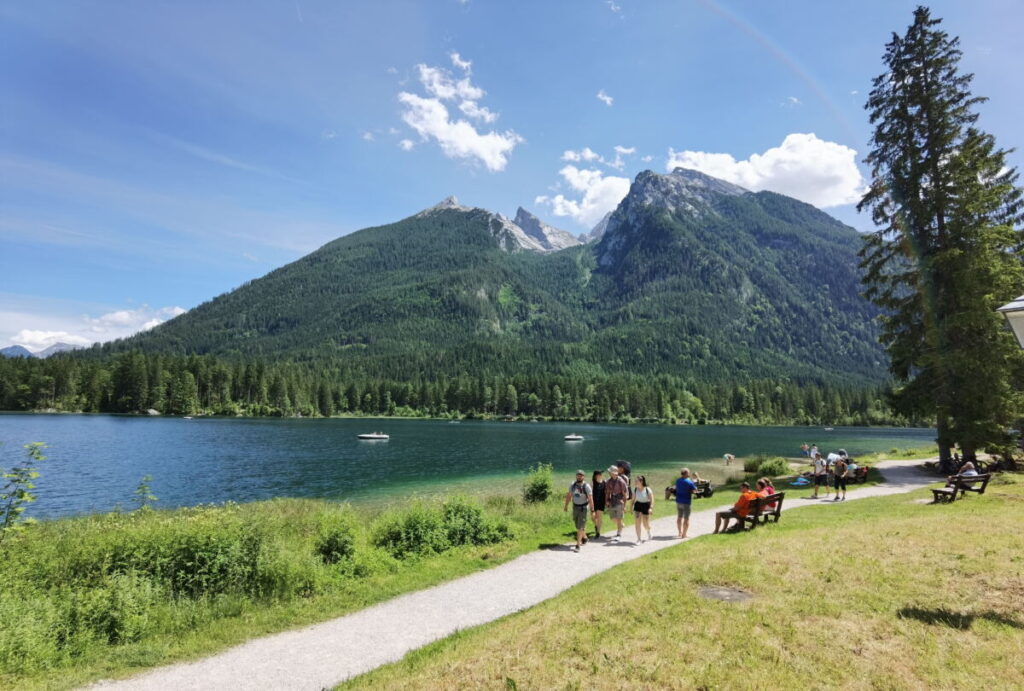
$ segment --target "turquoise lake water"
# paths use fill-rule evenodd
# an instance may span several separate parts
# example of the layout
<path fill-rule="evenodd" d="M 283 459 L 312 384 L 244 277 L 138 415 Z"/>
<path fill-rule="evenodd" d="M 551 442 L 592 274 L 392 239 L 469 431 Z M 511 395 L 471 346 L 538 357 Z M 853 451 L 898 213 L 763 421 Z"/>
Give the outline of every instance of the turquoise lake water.
<path fill-rule="evenodd" d="M 549 461 L 568 483 L 577 466 L 589 472 L 622 458 L 632 462 L 635 474 L 687 464 L 713 480 L 725 478 L 722 455 L 729 452 L 739 457 L 760 453 L 796 457 L 802 442 L 818 443 L 823 452 L 845 447 L 851 455 L 927 445 L 935 438 L 934 430 L 925 429 L 772 427 L 623 425 L 464 421 L 458 424 L 427 420 L 146 418 L 99 415 L 0 414 L 0 468 L 20 458 L 22 444 L 41 440 L 49 445 L 37 485 L 39 499 L 28 512 L 35 517 L 52 517 L 131 506 L 132 494 L 142 477 L 149 474 L 161 507 L 285 497 L 312 497 L 361 502 L 394 501 L 413 494 L 458 491 L 517 491 L 528 466 Z M 356 434 L 380 430 L 392 436 L 387 442 L 357 441 Z M 568 443 L 562 438 L 573 431 L 585 436 L 584 442 Z"/>

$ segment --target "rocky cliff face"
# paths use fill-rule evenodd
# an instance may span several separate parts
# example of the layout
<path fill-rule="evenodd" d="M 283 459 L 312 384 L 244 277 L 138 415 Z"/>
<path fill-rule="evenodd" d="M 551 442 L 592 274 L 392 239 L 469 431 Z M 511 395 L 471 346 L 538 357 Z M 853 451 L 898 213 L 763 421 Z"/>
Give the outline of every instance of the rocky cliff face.
<path fill-rule="evenodd" d="M 530 237 L 534 239 L 548 251 L 555 251 L 582 244 L 580 239 L 568 232 L 551 226 L 545 223 L 533 214 L 519 206 L 514 222 L 518 226 Z"/>
<path fill-rule="evenodd" d="M 449 196 L 437 204 L 416 214 L 416 219 L 441 212 L 454 210 L 465 212 L 482 212 L 488 215 L 488 229 L 502 250 L 509 252 L 514 252 L 524 250 L 539 252 L 545 252 L 551 249 L 538 239 L 529 235 L 518 225 L 501 214 L 474 207 L 468 207 L 460 204 L 455 196 Z"/>

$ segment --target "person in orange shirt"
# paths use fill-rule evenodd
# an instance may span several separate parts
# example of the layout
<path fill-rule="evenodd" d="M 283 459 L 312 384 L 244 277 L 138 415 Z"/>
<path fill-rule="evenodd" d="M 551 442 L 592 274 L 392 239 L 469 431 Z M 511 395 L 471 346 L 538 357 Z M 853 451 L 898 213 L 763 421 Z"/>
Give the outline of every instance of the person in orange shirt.
<path fill-rule="evenodd" d="M 758 493 L 751 491 L 749 483 L 743 482 L 740 486 L 740 498 L 730 510 L 717 512 L 715 527 L 713 534 L 717 534 L 727 529 L 729 524 L 730 519 L 737 519 L 738 523 L 742 526 L 742 519 L 748 515 L 751 509 L 751 506 L 759 497 Z"/>

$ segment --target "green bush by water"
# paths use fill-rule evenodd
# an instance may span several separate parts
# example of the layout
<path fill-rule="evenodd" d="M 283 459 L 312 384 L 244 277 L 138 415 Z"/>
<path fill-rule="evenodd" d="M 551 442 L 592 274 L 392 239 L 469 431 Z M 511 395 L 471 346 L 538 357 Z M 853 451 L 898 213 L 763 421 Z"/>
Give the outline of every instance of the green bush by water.
<path fill-rule="evenodd" d="M 545 501 L 553 495 L 554 491 L 552 479 L 553 477 L 553 468 L 551 464 L 542 463 L 538 463 L 535 467 L 531 468 L 525 482 L 523 489 L 523 498 L 528 503 L 537 503 Z"/>
<path fill-rule="evenodd" d="M 163 511 L 147 509 L 30 524 L 0 551 L 0 687 L 8 680 L 76 665 L 83 658 L 97 659 L 116 647 L 163 635 L 184 633 L 258 607 L 347 591 L 359 578 L 388 577 L 404 568 L 399 558 L 430 555 L 465 545 L 488 545 L 508 540 L 513 535 L 509 522 L 465 498 L 453 497 L 439 506 L 417 504 L 383 514 L 370 524 L 358 523 L 351 508 L 320 501 L 278 500 L 241 505 L 230 504 Z"/>
<path fill-rule="evenodd" d="M 762 461 L 758 465 L 756 471 L 759 476 L 766 477 L 776 477 L 790 473 L 789 463 L 785 458 L 779 457 L 773 457 Z"/>

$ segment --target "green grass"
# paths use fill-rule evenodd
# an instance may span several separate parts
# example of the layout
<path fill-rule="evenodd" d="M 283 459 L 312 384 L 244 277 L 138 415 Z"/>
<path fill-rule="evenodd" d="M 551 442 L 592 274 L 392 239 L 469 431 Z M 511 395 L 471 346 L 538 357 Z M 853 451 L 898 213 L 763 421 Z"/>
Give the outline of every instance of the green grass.
<path fill-rule="evenodd" d="M 1024 537 L 1019 529 L 1019 511 L 1024 502 L 1024 484 L 1019 477 L 1000 476 L 985 493 L 948 505 L 922 504 L 929 491 L 855 501 L 822 511 L 810 509 L 787 514 L 778 525 L 749 533 L 708 537 L 679 545 L 605 572 L 534 608 L 439 641 L 339 687 L 344 689 L 383 688 L 760 688 L 808 688 L 903 689 L 936 688 L 1018 688 L 1024 669 Z M 699 599 L 697 589 L 710 584 L 741 588 L 755 597 L 746 603 L 730 603 Z"/>
<path fill-rule="evenodd" d="M 433 535 L 430 544 L 440 552 L 410 550 L 408 541 L 390 551 L 378 545 L 402 527 L 408 533 L 436 528 L 439 509 L 428 503 L 384 510 L 380 515 L 325 501 L 287 499 L 176 510 L 97 515 L 32 524 L 0 553 L 0 688 L 70 688 L 96 679 L 125 676 L 151 666 L 206 655 L 251 638 L 341 615 L 393 597 L 496 565 L 549 543 L 565 541 L 572 530 L 558 499 L 527 506 L 516 496 L 468 500 L 447 523 L 460 526 L 453 534 Z M 447 548 L 452 539 L 469 543 L 506 537 L 495 544 L 469 544 Z M 473 527 L 475 506 L 483 508 L 480 526 Z"/>
<path fill-rule="evenodd" d="M 32 524 L 0 556 L 0 688 L 68 688 L 100 678 L 122 677 L 156 665 L 208 655 L 251 638 L 339 616 L 394 597 L 497 565 L 545 545 L 572 540 L 571 520 L 561 510 L 563 491 L 571 478 L 556 476 L 554 498 L 539 504 L 523 504 L 518 485 L 510 482 L 506 496 L 476 496 L 468 504 L 484 507 L 482 520 L 506 525 L 512 535 L 494 544 L 467 544 L 436 553 L 407 553 L 400 559 L 373 540 L 408 518 L 417 530 L 430 532 L 430 509 L 444 500 L 443 496 L 418 499 L 422 507 L 377 510 L 322 501 L 285 499 L 245 504 L 87 516 Z M 664 501 L 660 490 L 674 481 L 679 470 L 665 468 L 646 474 L 656 492 L 655 518 L 672 511 L 672 500 Z M 713 506 L 731 501 L 727 492 L 697 505 Z M 811 494 L 779 483 L 792 497 Z M 741 459 L 733 482 L 719 487 L 728 490 L 742 477 Z"/>

